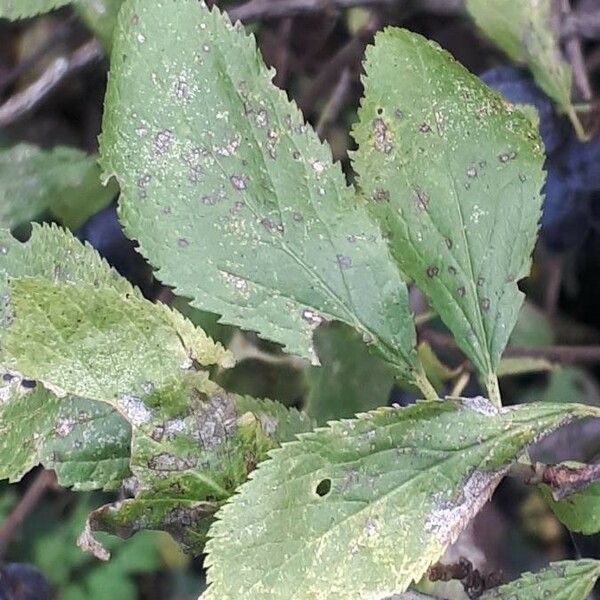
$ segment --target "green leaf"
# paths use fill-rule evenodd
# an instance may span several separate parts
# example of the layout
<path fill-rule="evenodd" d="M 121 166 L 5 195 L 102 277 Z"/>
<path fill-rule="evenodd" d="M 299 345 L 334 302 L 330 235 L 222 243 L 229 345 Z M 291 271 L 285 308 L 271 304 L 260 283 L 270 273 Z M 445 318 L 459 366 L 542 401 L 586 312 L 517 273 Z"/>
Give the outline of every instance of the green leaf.
<path fill-rule="evenodd" d="M 5 18 L 13 20 L 34 16 L 38 14 L 49 12 L 55 9 L 70 3 L 72 0 L 0 0 L 0 18 Z"/>
<path fill-rule="evenodd" d="M 355 328 L 408 380 L 420 383 L 430 397 L 436 397 L 419 368 L 415 348 L 415 335 L 405 286 L 391 260 L 382 237 L 345 181 L 340 167 L 332 162 L 330 149 L 322 144 L 294 105 L 271 82 L 273 75 L 262 62 L 253 39 L 219 12 L 193 0 L 158 3 L 145 0 L 128 0 L 121 10 L 114 43 L 101 140 L 101 162 L 107 177 L 115 175 L 122 189 L 120 215 L 128 235 L 138 240 L 143 253 L 158 270 L 157 276 L 199 308 L 221 314 L 221 321 L 259 332 L 261 336 L 283 344 L 289 352 L 316 360 L 311 337 L 316 326 L 327 320 L 340 320 Z"/>
<path fill-rule="evenodd" d="M 88 27 L 92 30 L 102 43 L 107 52 L 111 51 L 113 35 L 117 20 L 118 12 L 124 0 L 76 0 L 74 7 Z"/>
<path fill-rule="evenodd" d="M 96 162 L 96 158 L 73 148 L 58 147 L 50 151 L 43 150 L 30 144 L 20 144 L 0 152 L 0 227 L 13 228 L 21 224 L 35 219 L 49 212 L 64 225 L 75 230 L 94 214 L 109 204 L 116 195 L 116 188 L 114 184 L 103 186 L 100 182 L 100 169 Z"/>
<path fill-rule="evenodd" d="M 546 568 L 535 574 L 526 573 L 517 580 L 494 590 L 488 591 L 481 596 L 481 600 L 503 599 L 508 600 L 545 600 L 550 597 L 554 600 L 586 600 L 600 574 L 600 561 L 588 559 L 582 559 L 575 561 L 564 561 L 552 563 Z"/>
<path fill-rule="evenodd" d="M 416 34 L 390 27 L 376 36 L 375 45 L 366 51 L 365 96 L 353 134 L 359 146 L 353 161 L 371 214 L 388 237 L 391 253 L 404 273 L 416 282 L 454 335 L 458 343 L 482 375 L 493 400 L 498 400 L 494 374 L 524 299 L 516 283 L 528 273 L 540 216 L 544 153 L 537 133 L 520 111 L 514 111 L 440 47 Z"/>
<path fill-rule="evenodd" d="M 404 409 L 381 409 L 354 420 L 331 423 L 331 427 L 307 434 L 273 452 L 271 460 L 264 462 L 219 514 L 207 543 L 210 588 L 203 599 L 287 599 L 292 589 L 296 598 L 366 597 L 379 598 L 403 591 L 437 560 L 489 498 L 511 463 L 530 443 L 569 420 L 590 413 L 589 407 L 558 405 L 528 405 L 497 410 L 484 398 L 421 403 Z"/>
<path fill-rule="evenodd" d="M 55 470 L 60 484 L 77 490 L 114 489 L 129 475 L 129 458 L 130 428 L 114 410 L 104 404 L 74 397 L 58 398 L 39 385 L 32 389 L 22 387 L 20 377 L 14 376 L 8 381 L 4 380 L 0 392 L 0 479 L 8 479 L 12 482 L 20 480 L 23 475 L 40 463 L 46 468 Z"/>
<path fill-rule="evenodd" d="M 503 50 L 513 61 L 528 65 L 538 85 L 555 101 L 561 111 L 568 113 L 577 129 L 582 130 L 571 102 L 572 73 L 570 66 L 563 58 L 557 33 L 560 17 L 555 9 L 557 4 L 547 0 L 542 1 L 534 0 L 467 0 L 466 7 L 484 34 Z"/>
<path fill-rule="evenodd" d="M 600 405 L 600 392 L 597 382 L 589 373 L 582 369 L 570 366 L 562 366 L 561 368 L 553 371 L 549 374 L 549 379 L 546 385 L 535 385 L 525 390 L 520 399 L 520 403 L 529 401 L 552 402 L 578 402 L 596 406 Z"/>
<path fill-rule="evenodd" d="M 595 483 L 579 492 L 575 493 L 562 500 L 558 501 L 553 499 L 551 488 L 546 485 L 540 485 L 539 488 L 542 495 L 556 516 L 569 530 L 589 535 L 600 532 L 600 483 Z"/>
<path fill-rule="evenodd" d="M 319 328 L 315 333 L 315 347 L 322 366 L 310 368 L 306 374 L 309 389 L 305 409 L 319 424 L 324 424 L 328 421 L 351 417 L 358 413 L 367 411 L 387 404 L 394 381 L 393 373 L 387 364 L 371 354 L 358 333 L 341 324 L 332 324 Z"/>
<path fill-rule="evenodd" d="M 527 347 L 550 345 L 554 342 L 554 333 L 551 324 L 543 311 L 530 302 L 525 301 L 522 307 L 518 318 L 510 337 L 510 345 L 516 346 Z"/>

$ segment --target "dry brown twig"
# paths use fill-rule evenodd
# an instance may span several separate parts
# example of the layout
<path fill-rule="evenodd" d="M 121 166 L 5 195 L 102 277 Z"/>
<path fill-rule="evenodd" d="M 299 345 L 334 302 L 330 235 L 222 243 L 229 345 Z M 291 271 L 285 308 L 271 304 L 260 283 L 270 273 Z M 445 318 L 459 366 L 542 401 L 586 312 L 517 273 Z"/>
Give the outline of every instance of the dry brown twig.
<path fill-rule="evenodd" d="M 536 463 L 530 467 L 534 473 L 527 479 L 527 483 L 534 484 L 544 483 L 551 487 L 553 496 L 556 501 L 562 500 L 586 488 L 600 480 L 600 462 L 597 463 L 573 466 L 564 464 L 548 465 L 541 463 Z"/>
<path fill-rule="evenodd" d="M 56 484 L 56 477 L 53 471 L 42 470 L 36 476 L 20 500 L 11 512 L 0 528 L 0 559 L 4 556 L 9 545 L 15 533 L 26 517 L 35 507 L 45 492 Z"/>
<path fill-rule="evenodd" d="M 84 44 L 67 57 L 62 56 L 55 59 L 36 81 L 23 90 L 15 94 L 0 106 L 0 127 L 6 127 L 16 122 L 29 114 L 39 106 L 57 89 L 68 79 L 102 59 L 104 54 L 100 44 L 94 39 Z"/>

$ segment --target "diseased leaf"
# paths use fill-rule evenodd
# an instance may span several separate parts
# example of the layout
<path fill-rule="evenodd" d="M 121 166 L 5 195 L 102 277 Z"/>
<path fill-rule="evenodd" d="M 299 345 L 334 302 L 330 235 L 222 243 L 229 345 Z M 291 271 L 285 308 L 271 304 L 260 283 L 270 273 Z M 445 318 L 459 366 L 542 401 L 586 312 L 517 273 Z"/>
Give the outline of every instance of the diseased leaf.
<path fill-rule="evenodd" d="M 90 516 L 89 529 L 107 531 L 127 538 L 142 529 L 160 529 L 169 532 L 192 555 L 202 554 L 208 527 L 216 510 L 248 476 L 258 463 L 266 458 L 266 453 L 281 442 L 293 439 L 295 434 L 311 430 L 313 424 L 309 418 L 295 410 L 288 410 L 281 404 L 227 394 L 211 383 L 188 380 L 182 389 L 168 397 L 163 393 L 148 422 L 135 427 L 131 467 L 135 475 L 133 490 L 134 498 L 102 507 Z M 146 404 L 154 403 L 153 398 L 147 398 Z"/>
<path fill-rule="evenodd" d="M 514 61 L 528 66 L 541 89 L 557 104 L 559 109 L 569 115 L 577 129 L 581 128 L 571 101 L 572 76 L 571 67 L 563 58 L 558 37 L 560 22 L 560 16 L 557 3 L 552 0 L 496 0 L 492 3 L 488 0 L 466 0 L 466 8 L 487 37 L 497 45 Z"/>
<path fill-rule="evenodd" d="M 139 241 L 142 252 L 158 270 L 157 276 L 199 308 L 222 314 L 221 321 L 256 331 L 262 336 L 282 344 L 291 352 L 315 360 L 312 331 L 325 320 L 339 320 L 352 326 L 410 381 L 419 383 L 429 397 L 436 397 L 417 364 L 414 327 L 409 311 L 406 288 L 388 254 L 383 238 L 345 182 L 341 169 L 332 162 L 330 151 L 305 122 L 294 104 L 270 82 L 274 73 L 266 68 L 257 51 L 254 41 L 216 9 L 210 10 L 195 0 L 156 2 L 129 0 L 121 10 L 114 45 L 101 140 L 101 162 L 107 176 L 115 175 L 122 189 L 120 212 L 127 234 Z"/>
<path fill-rule="evenodd" d="M 38 218 L 46 213 L 50 213 L 66 227 L 76 229 L 91 216 L 109 204 L 116 194 L 116 187 L 113 183 L 104 187 L 100 181 L 100 169 L 96 162 L 96 158 L 73 148 L 58 147 L 50 151 L 43 150 L 35 146 L 23 143 L 0 151 L 0 227 L 13 228 L 18 225 Z"/>
<path fill-rule="evenodd" d="M 207 544 L 210 586 L 203 599 L 287 599 L 292 589 L 296 598 L 379 598 L 404 591 L 437 560 L 489 498 L 510 464 L 531 442 L 569 420 L 593 412 L 589 407 L 577 405 L 528 405 L 497 410 L 484 398 L 417 404 L 405 409 L 380 409 L 355 420 L 332 423 L 331 427 L 307 434 L 273 452 L 271 460 L 264 462 L 219 514 Z"/>
<path fill-rule="evenodd" d="M 542 495 L 556 516 L 569 530 L 587 535 L 591 535 L 600 532 L 600 483 L 595 483 L 581 491 L 571 495 L 564 499 L 559 501 L 554 500 L 551 489 L 545 485 L 540 485 L 539 488 Z"/>
<path fill-rule="evenodd" d="M 88 27 L 95 33 L 102 43 L 108 53 L 111 49 L 114 30 L 117 20 L 118 12 L 124 0 L 76 0 L 74 7 Z"/>
<path fill-rule="evenodd" d="M 0 394 L 0 479 L 8 479 L 12 482 L 17 481 L 40 462 L 46 468 L 55 470 L 60 484 L 77 490 L 114 489 L 129 475 L 129 458 L 130 428 L 114 410 L 104 404 L 74 397 L 58 398 L 39 385 L 32 389 L 23 387 L 20 377 L 5 374 Z"/>
<path fill-rule="evenodd" d="M 552 563 L 546 568 L 535 574 L 527 573 L 515 581 L 497 589 L 488 591 L 481 596 L 481 600 L 503 599 L 508 600 L 545 600 L 550 597 L 554 600 L 586 600 L 600 574 L 600 561 L 588 559 L 582 559 L 575 561 L 564 561 Z"/>
<path fill-rule="evenodd" d="M 72 0 L 0 0 L 0 18 L 5 18 L 13 20 L 34 16 L 38 14 L 49 12 L 55 9 L 70 3 Z"/>
<path fill-rule="evenodd" d="M 37 227 L 27 245 L 8 238 L 6 261 L 18 262 L 32 248 L 46 247 L 47 252 L 30 274 L 8 267 L 8 310 L 10 317 L 2 345 L 4 362 L 14 370 L 61 394 L 85 396 L 112 405 L 132 427 L 130 467 L 134 477 L 129 483 L 135 498 L 99 510 L 81 539 L 81 546 L 93 550 L 101 559 L 109 556 L 92 536 L 92 528 L 102 527 L 126 536 L 142 528 L 162 528 L 174 534 L 194 553 L 201 552 L 207 518 L 229 496 L 270 449 L 299 432 L 310 430 L 313 422 L 304 415 L 277 404 L 227 394 L 211 381 L 203 367 L 215 364 L 224 367 L 232 365 L 232 355 L 181 316 L 163 305 L 150 303 L 125 281 L 117 278 L 97 254 L 56 228 Z M 51 262 L 64 259 L 64 269 L 53 276 L 47 277 Z"/>
<path fill-rule="evenodd" d="M 367 49 L 365 92 L 354 136 L 359 146 L 353 161 L 370 211 L 388 238 L 392 255 L 406 275 L 415 280 L 481 374 L 494 401 L 499 402 L 495 372 L 524 298 L 516 283 L 527 274 L 540 216 L 544 153 L 537 133 L 520 111 L 513 111 L 493 92 L 434 43 L 404 30 L 389 28 L 377 35 L 375 45 Z"/>
<path fill-rule="evenodd" d="M 315 347 L 322 366 L 308 369 L 306 376 L 309 388 L 305 409 L 309 415 L 315 418 L 319 424 L 324 424 L 328 421 L 352 417 L 356 414 L 386 405 L 394 382 L 393 372 L 387 364 L 371 354 L 359 334 L 347 326 L 337 323 L 319 328 L 315 333 Z"/>

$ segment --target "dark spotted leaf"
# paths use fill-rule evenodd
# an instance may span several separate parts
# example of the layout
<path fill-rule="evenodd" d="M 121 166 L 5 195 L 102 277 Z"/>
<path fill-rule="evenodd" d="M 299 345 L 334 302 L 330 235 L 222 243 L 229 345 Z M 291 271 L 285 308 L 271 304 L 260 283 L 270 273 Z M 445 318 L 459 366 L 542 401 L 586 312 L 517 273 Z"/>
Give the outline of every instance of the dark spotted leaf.
<path fill-rule="evenodd" d="M 359 146 L 353 160 L 371 214 L 388 237 L 391 252 L 402 270 L 420 286 L 482 376 L 493 401 L 499 402 L 495 371 L 524 299 L 516 283 L 528 273 L 540 215 L 544 154 L 537 133 L 520 111 L 514 110 L 433 42 L 403 30 L 390 28 L 377 35 L 375 45 L 367 50 L 365 92 L 354 136 Z"/>
<path fill-rule="evenodd" d="M 383 409 L 362 415 L 359 419 L 332 423 L 330 427 L 309 433 L 271 453 L 272 459 L 261 464 L 251 478 L 219 513 L 207 543 L 210 587 L 203 597 L 207 600 L 287 599 L 292 589 L 296 599 L 355 598 L 383 598 L 403 591 L 437 560 L 489 498 L 510 464 L 530 443 L 569 420 L 593 413 L 594 409 L 579 405 L 532 404 L 499 410 L 482 398 L 422 403 L 403 409 Z"/>
<path fill-rule="evenodd" d="M 216 9 L 209 10 L 197 0 L 156 2 L 129 0 L 121 10 L 114 42 L 101 141 L 101 162 L 107 176 L 115 176 L 121 187 L 120 216 L 128 234 L 139 241 L 142 252 L 157 269 L 157 276 L 181 295 L 192 299 L 192 305 L 222 315 L 221 321 L 257 331 L 261 336 L 283 344 L 288 351 L 316 360 L 312 339 L 313 330 L 325 320 L 339 320 L 355 328 L 401 375 L 422 388 L 428 397 L 436 397 L 418 365 L 413 324 L 409 311 L 406 290 L 378 229 L 346 183 L 340 167 L 332 162 L 330 149 L 321 143 L 292 102 L 270 82 L 274 73 L 266 68 L 256 49 L 255 41 Z"/>
<path fill-rule="evenodd" d="M 274 402 L 227 394 L 209 382 L 189 379 L 180 389 L 161 393 L 160 404 L 153 410 L 151 420 L 134 428 L 131 467 L 135 477 L 129 482 L 133 498 L 99 508 L 90 515 L 88 533 L 101 529 L 127 538 L 142 529 L 158 529 L 168 531 L 190 554 L 199 555 L 203 551 L 208 527 L 216 510 L 248 476 L 258 463 L 266 458 L 266 453 L 281 442 L 293 439 L 294 435 L 312 429 L 312 421 L 305 415 Z"/>
<path fill-rule="evenodd" d="M 0 479 L 18 480 L 30 470 L 40 463 L 46 468 L 55 470 L 60 484 L 77 490 L 114 489 L 130 474 L 129 465 L 130 427 L 114 410 L 105 404 L 74 397 L 58 398 L 39 385 L 31 387 L 19 377 L 6 373 L 0 391 Z"/>

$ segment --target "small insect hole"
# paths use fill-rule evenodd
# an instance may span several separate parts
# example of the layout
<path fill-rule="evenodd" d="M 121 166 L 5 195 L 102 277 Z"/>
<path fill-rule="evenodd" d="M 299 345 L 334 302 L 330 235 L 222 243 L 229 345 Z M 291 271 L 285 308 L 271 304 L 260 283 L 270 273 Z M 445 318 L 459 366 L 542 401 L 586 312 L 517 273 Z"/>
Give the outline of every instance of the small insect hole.
<path fill-rule="evenodd" d="M 315 491 L 318 496 L 323 497 L 327 495 L 330 492 L 331 488 L 331 479 L 327 478 L 319 482 L 317 486 Z"/>

